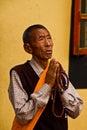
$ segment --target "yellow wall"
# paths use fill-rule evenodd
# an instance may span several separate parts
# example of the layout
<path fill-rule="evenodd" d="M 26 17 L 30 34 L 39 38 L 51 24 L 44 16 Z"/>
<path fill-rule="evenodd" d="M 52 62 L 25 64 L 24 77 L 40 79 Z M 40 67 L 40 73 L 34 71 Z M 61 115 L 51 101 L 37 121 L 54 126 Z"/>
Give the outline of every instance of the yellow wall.
<path fill-rule="evenodd" d="M 54 45 L 54 53 L 53 55 L 58 58 L 58 59 L 62 64 L 66 71 L 68 71 L 68 67 L 69 47 L 70 29 L 70 25 L 71 5 L 71 1 L 69 0 L 0 0 L 0 130 L 9 130 L 11 129 L 11 125 L 14 117 L 14 112 L 12 107 L 9 101 L 8 96 L 9 76 L 9 71 L 11 67 L 17 64 L 23 63 L 25 61 L 30 58 L 30 57 L 31 56 L 24 52 L 22 45 L 22 34 L 25 28 L 32 24 L 34 24 L 39 23 L 45 25 L 50 31 L 53 37 Z M 83 123 L 87 120 L 87 115 L 85 118 L 84 114 L 84 112 L 86 116 L 86 109 L 87 103 L 86 103 L 80 117 L 75 120 L 69 119 L 69 130 L 86 130 L 87 126 L 86 122 L 85 124 Z M 84 90 L 79 90 L 80 94 L 83 98 L 85 101 L 86 97 L 86 91 Z"/>

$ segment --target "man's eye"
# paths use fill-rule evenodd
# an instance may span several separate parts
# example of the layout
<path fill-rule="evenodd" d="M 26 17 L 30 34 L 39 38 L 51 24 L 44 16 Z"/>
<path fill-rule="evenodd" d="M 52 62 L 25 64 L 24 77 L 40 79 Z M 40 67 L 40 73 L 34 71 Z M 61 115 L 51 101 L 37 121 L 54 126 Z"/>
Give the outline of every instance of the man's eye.
<path fill-rule="evenodd" d="M 49 39 L 52 39 L 50 35 L 46 37 Z"/>
<path fill-rule="evenodd" d="M 51 36 L 49 36 L 48 39 L 51 39 Z"/>
<path fill-rule="evenodd" d="M 44 38 L 45 37 L 40 37 L 39 40 L 43 40 Z"/>

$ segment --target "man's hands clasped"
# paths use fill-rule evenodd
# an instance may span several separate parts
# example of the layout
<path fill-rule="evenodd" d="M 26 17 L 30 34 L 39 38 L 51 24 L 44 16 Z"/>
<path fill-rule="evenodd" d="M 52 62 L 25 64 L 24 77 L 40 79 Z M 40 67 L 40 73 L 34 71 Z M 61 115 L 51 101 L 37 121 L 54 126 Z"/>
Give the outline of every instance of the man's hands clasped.
<path fill-rule="evenodd" d="M 59 62 L 54 58 L 52 59 L 51 59 L 48 70 L 46 75 L 45 82 L 46 83 L 51 87 L 53 87 L 55 83 L 56 78 L 58 78 L 58 76 L 60 68 Z"/>

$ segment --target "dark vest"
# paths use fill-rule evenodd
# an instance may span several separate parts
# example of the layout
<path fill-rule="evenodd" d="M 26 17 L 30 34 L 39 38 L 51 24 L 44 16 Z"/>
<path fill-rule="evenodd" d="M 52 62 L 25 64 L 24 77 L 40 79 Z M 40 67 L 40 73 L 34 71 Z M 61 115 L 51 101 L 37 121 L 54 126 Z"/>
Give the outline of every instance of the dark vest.
<path fill-rule="evenodd" d="M 52 110 L 52 102 L 51 97 L 44 111 L 37 122 L 34 128 L 34 130 L 68 130 L 67 122 L 67 118 L 65 118 L 65 112 L 62 117 L 63 118 L 57 118 L 53 115 Z M 23 86 L 23 87 L 27 93 L 29 98 L 30 98 L 30 94 L 33 93 L 35 87 L 39 79 L 38 75 L 35 72 L 31 66 L 30 65 L 28 60 L 26 63 L 16 66 L 15 67 L 11 69 L 10 74 L 12 70 L 15 70 L 18 74 L 20 78 L 21 82 Z M 60 104 L 60 100 L 59 100 L 60 98 L 58 94 L 57 93 L 56 104 L 55 110 L 60 113 L 61 109 Z M 59 110 L 56 110 L 57 109 Z"/>

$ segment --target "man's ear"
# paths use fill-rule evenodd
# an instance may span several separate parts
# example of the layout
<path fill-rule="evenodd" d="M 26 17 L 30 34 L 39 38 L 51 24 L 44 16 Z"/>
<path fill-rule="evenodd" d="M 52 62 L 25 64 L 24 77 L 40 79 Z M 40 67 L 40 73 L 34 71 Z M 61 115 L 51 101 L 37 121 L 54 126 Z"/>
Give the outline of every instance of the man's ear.
<path fill-rule="evenodd" d="M 32 49 L 29 43 L 25 43 L 24 46 L 24 50 L 28 53 L 32 54 Z"/>

